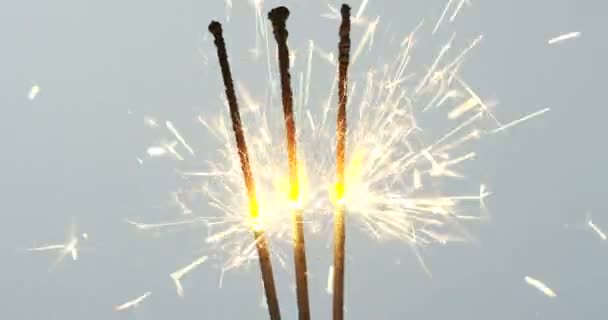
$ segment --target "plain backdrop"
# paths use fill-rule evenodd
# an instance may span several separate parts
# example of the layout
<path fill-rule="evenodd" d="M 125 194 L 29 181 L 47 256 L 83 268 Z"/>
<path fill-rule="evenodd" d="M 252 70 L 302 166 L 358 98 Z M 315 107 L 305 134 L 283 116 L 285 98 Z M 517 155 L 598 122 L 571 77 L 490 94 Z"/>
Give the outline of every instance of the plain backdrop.
<path fill-rule="evenodd" d="M 178 298 L 168 274 L 202 252 L 204 232 L 196 229 L 155 235 L 138 232 L 123 220 L 130 217 L 154 222 L 178 213 L 171 201 L 171 192 L 180 187 L 170 160 L 135 161 L 156 138 L 143 124 L 145 114 L 172 121 L 212 158 L 211 138 L 195 119 L 196 114 L 211 115 L 222 107 L 220 79 L 213 48 L 206 35 L 210 19 L 226 20 L 225 1 L 61 0 L 3 0 L 0 8 L 0 319 L 265 319 L 257 265 L 230 273 L 218 289 L 219 270 L 212 265 L 201 267 L 183 279 L 187 295 Z M 544 116 L 485 140 L 477 148 L 478 158 L 466 170 L 470 179 L 488 184 L 493 194 L 487 201 L 490 220 L 468 227 L 475 242 L 426 248 L 421 252 L 433 276 L 426 275 L 409 246 L 399 243 L 375 243 L 353 230 L 348 240 L 347 319 L 605 319 L 608 260 L 607 244 L 585 226 L 588 211 L 597 225 L 608 229 L 605 183 L 607 179 L 605 132 L 606 8 L 602 1 L 546 0 L 470 0 L 453 23 L 444 24 L 437 37 L 448 38 L 454 30 L 462 41 L 483 33 L 483 41 L 469 59 L 462 74 L 484 98 L 500 102 L 493 112 L 505 122 L 548 106 L 552 110 Z M 428 27 L 436 21 L 445 5 L 445 0 L 371 0 L 365 12 L 370 17 L 381 16 L 379 28 L 402 36 L 424 18 L 427 28 L 419 43 L 430 39 Z M 265 11 L 281 3 L 293 9 L 289 24 L 291 46 L 304 48 L 309 38 L 332 51 L 337 41 L 336 22 L 318 17 L 328 7 L 322 1 L 265 1 Z M 249 0 L 234 0 L 225 28 L 235 72 L 253 82 L 257 75 L 248 71 L 247 49 L 254 46 L 254 16 Z M 325 292 L 326 274 L 331 255 L 322 242 L 310 254 L 310 291 L 314 319 L 329 319 L 332 297 Z M 67 259 L 52 269 L 53 254 L 23 252 L 26 247 L 63 241 L 72 223 L 89 235 L 77 262 Z M 285 319 L 295 319 L 296 310 L 291 271 L 278 269 L 279 293 Z M 135 312 L 115 313 L 112 307 L 151 290 L 152 294 Z M 541 279 L 559 294 L 551 300 L 524 282 L 526 274 Z M 555 35 L 573 31 L 582 32 L 582 37 L 551 46 L 546 41 Z M 33 83 L 42 88 L 33 102 L 26 97 Z M 377 46 L 388 40 L 379 36 Z M 438 47 L 427 52 L 431 58 Z"/>

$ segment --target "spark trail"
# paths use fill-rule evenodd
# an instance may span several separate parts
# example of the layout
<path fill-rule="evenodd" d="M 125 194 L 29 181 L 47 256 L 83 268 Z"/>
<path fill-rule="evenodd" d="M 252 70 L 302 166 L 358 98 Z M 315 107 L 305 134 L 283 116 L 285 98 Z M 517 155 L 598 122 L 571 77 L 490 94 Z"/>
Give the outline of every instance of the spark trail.
<path fill-rule="evenodd" d="M 581 32 L 569 32 L 571 33 L 567 33 L 559 35 L 548 40 L 548 44 L 550 45 L 554 44 L 568 40 L 580 37 L 581 36 Z"/>
<path fill-rule="evenodd" d="M 535 288 L 541 292 L 545 295 L 551 298 L 557 297 L 557 294 L 550 288 L 545 284 L 539 280 L 536 279 L 526 275 L 525 279 L 526 283 Z"/>
<path fill-rule="evenodd" d="M 142 295 L 132 300 L 126 302 L 122 304 L 115 307 L 114 310 L 118 312 L 119 311 L 125 311 L 125 310 L 137 308 L 147 297 L 151 295 L 151 292 L 147 292 Z"/>

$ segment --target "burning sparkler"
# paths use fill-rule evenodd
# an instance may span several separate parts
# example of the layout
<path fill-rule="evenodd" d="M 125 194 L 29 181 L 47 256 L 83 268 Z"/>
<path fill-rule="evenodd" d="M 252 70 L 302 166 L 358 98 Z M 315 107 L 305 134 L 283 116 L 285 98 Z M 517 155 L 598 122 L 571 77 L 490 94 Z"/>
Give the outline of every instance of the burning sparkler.
<path fill-rule="evenodd" d="M 350 58 L 350 7 L 344 4 L 341 9 L 342 22 L 339 31 L 340 40 L 338 46 L 339 52 L 338 99 L 337 122 L 336 137 L 337 141 L 336 152 L 336 172 L 337 180 L 336 189 L 337 205 L 334 224 L 334 257 L 333 284 L 333 320 L 342 320 L 344 311 L 345 244 L 345 209 L 343 201 L 345 185 L 345 157 L 347 125 L 346 107 L 347 103 L 347 75 Z"/>
<path fill-rule="evenodd" d="M 252 226 L 258 253 L 264 287 L 271 320 L 280 320 L 280 313 L 276 291 L 268 246 L 264 233 L 263 228 L 254 223 L 259 218 L 259 208 L 257 200 L 253 175 L 251 169 L 248 152 L 235 93 L 224 39 L 221 24 L 214 21 L 209 26 L 209 30 L 215 38 L 214 42 L 217 48 L 217 53 L 226 90 L 226 96 L 230 109 L 230 113 L 232 121 L 232 126 L 236 141 L 245 185 L 248 193 L 249 211 L 251 218 L 254 222 Z"/>
<path fill-rule="evenodd" d="M 299 318 L 301 320 L 310 320 L 310 310 L 308 292 L 307 267 L 306 257 L 302 210 L 299 206 L 300 199 L 298 176 L 298 164 L 296 144 L 296 128 L 293 111 L 293 95 L 291 87 L 291 77 L 289 72 L 290 62 L 289 50 L 287 44 L 288 32 L 286 28 L 286 22 L 289 16 L 289 10 L 285 7 L 277 7 L 269 12 L 268 17 L 272 22 L 274 35 L 278 46 L 278 55 L 285 126 L 286 132 L 290 184 L 289 191 L 289 198 L 294 205 L 293 213 L 294 261 L 296 277 L 297 298 Z"/>

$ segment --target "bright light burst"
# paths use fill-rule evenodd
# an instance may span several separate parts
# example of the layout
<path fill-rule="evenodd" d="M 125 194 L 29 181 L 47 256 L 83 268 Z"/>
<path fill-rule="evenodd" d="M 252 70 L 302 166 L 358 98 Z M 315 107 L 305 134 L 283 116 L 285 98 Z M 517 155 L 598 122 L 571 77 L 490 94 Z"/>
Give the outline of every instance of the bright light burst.
<path fill-rule="evenodd" d="M 399 240 L 418 246 L 467 239 L 459 226 L 461 221 L 481 218 L 484 198 L 490 194 L 484 184 L 466 180 L 466 164 L 475 158 L 475 142 L 547 111 L 542 110 L 503 126 L 492 114 L 491 108 L 460 75 L 467 56 L 481 42 L 482 36 L 464 41 L 453 35 L 436 46 L 436 55 L 429 60 L 428 54 L 416 55 L 417 42 L 436 43 L 441 37 L 438 32 L 445 17 L 452 22 L 467 1 L 450 2 L 437 23 L 420 22 L 410 33 L 397 39 L 376 34 L 381 25 L 379 18 L 363 16 L 369 1 L 362 1 L 353 22 L 354 32 L 361 35 L 353 38 L 353 51 L 350 72 L 346 172 L 344 189 L 337 191 L 335 184 L 335 120 L 337 73 L 336 49 L 322 50 L 312 39 L 301 46 L 292 43 L 292 68 L 296 124 L 298 128 L 300 191 L 297 201 L 290 200 L 284 130 L 281 119 L 280 93 L 277 87 L 276 52 L 271 43 L 269 22 L 264 19 L 263 1 L 254 1 L 255 23 L 255 47 L 248 51 L 267 73 L 257 75 L 263 86 L 254 90 L 245 83 L 236 81 L 261 215 L 252 221 L 227 107 L 221 106 L 217 116 L 199 116 L 198 120 L 219 143 L 218 151 L 196 150 L 170 121 L 165 121 L 167 137 L 147 150 L 149 157 L 169 156 L 187 164 L 205 165 L 201 171 L 187 171 L 180 165 L 179 174 L 187 179 L 189 190 L 174 194 L 180 207 L 189 214 L 188 219 L 164 223 L 146 224 L 131 222 L 141 229 L 159 228 L 194 223 L 204 223 L 209 232 L 206 242 L 214 255 L 227 256 L 224 271 L 256 258 L 255 244 L 251 237 L 251 229 L 262 228 L 270 242 L 273 255 L 285 266 L 285 249 L 290 248 L 292 237 L 291 213 L 294 207 L 303 209 L 307 232 L 318 233 L 331 223 L 334 206 L 338 203 L 345 205 L 349 224 L 358 225 L 375 240 Z M 216 216 L 195 208 L 201 199 L 217 211 Z M 330 6 L 330 13 L 321 14 L 322 19 L 337 19 L 337 9 Z M 239 41 L 234 34 L 226 34 L 228 47 Z M 181 277 L 193 268 L 177 270 Z M 237 80 L 242 72 L 238 67 L 233 70 Z M 146 117 L 146 123 L 163 123 Z M 197 260 L 192 265 L 203 263 Z"/>

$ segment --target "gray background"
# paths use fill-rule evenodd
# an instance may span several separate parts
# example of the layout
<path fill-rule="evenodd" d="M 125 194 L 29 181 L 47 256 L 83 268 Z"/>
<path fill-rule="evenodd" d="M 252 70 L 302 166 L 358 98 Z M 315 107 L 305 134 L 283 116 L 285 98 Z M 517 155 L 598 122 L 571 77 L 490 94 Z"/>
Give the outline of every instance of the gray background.
<path fill-rule="evenodd" d="M 225 20 L 223 1 L 159 1 L 5 0 L 0 5 L 0 227 L 0 319 L 263 319 L 257 266 L 230 274 L 221 290 L 217 288 L 219 271 L 205 265 L 184 279 L 186 297 L 179 299 L 167 275 L 200 252 L 202 236 L 194 232 L 170 233 L 155 237 L 137 232 L 121 221 L 130 216 L 152 221 L 175 213 L 168 194 L 179 185 L 169 162 L 153 161 L 140 168 L 135 159 L 153 139 L 143 125 L 142 116 L 149 113 L 175 122 L 187 136 L 198 134 L 197 145 L 205 147 L 206 132 L 194 123 L 193 115 L 219 108 L 219 76 L 212 51 L 209 67 L 203 63 L 200 48 L 208 48 L 203 39 L 209 19 Z M 502 119 L 513 119 L 545 106 L 553 111 L 506 134 L 489 138 L 478 149 L 479 156 L 468 175 L 489 184 L 494 194 L 488 201 L 492 220 L 471 228 L 477 242 L 423 250 L 434 278 L 426 276 L 407 245 L 370 243 L 353 233 L 348 248 L 356 253 L 348 266 L 348 319 L 601 319 L 605 317 L 608 261 L 605 243 L 584 226 L 586 212 L 592 212 L 595 223 L 608 229 L 605 195 L 607 153 L 603 142 L 606 61 L 605 8 L 601 1 L 535 0 L 483 1 L 464 9 L 453 27 L 463 39 L 481 33 L 486 37 L 467 65 L 465 76 L 484 96 L 501 101 L 495 113 Z M 382 16 L 381 28 L 387 24 L 404 34 L 423 17 L 434 23 L 444 6 L 444 1 L 370 1 L 366 14 Z M 330 48 L 335 38 L 331 22 L 307 24 L 326 7 L 321 1 L 283 1 L 292 8 L 290 31 L 295 40 L 313 38 Z M 49 272 L 53 255 L 24 253 L 22 249 L 37 244 L 62 241 L 72 220 L 91 237 L 79 262 L 67 261 Z M 311 293 L 315 317 L 329 319 L 331 297 L 324 292 L 329 253 L 311 253 Z M 248 3 L 234 0 L 233 19 L 225 28 L 234 52 L 251 47 L 253 19 Z M 288 291 L 292 276 L 281 270 L 279 291 L 285 320 L 295 318 L 295 297 Z M 134 313 L 116 314 L 111 307 L 150 290 L 154 294 Z M 523 283 L 525 274 L 540 278 L 559 293 L 551 300 Z M 583 37 L 553 47 L 545 43 L 550 37 L 568 31 L 582 31 Z M 32 80 L 43 89 L 35 101 L 26 100 Z M 280 2 L 267 1 L 266 9 Z"/>

